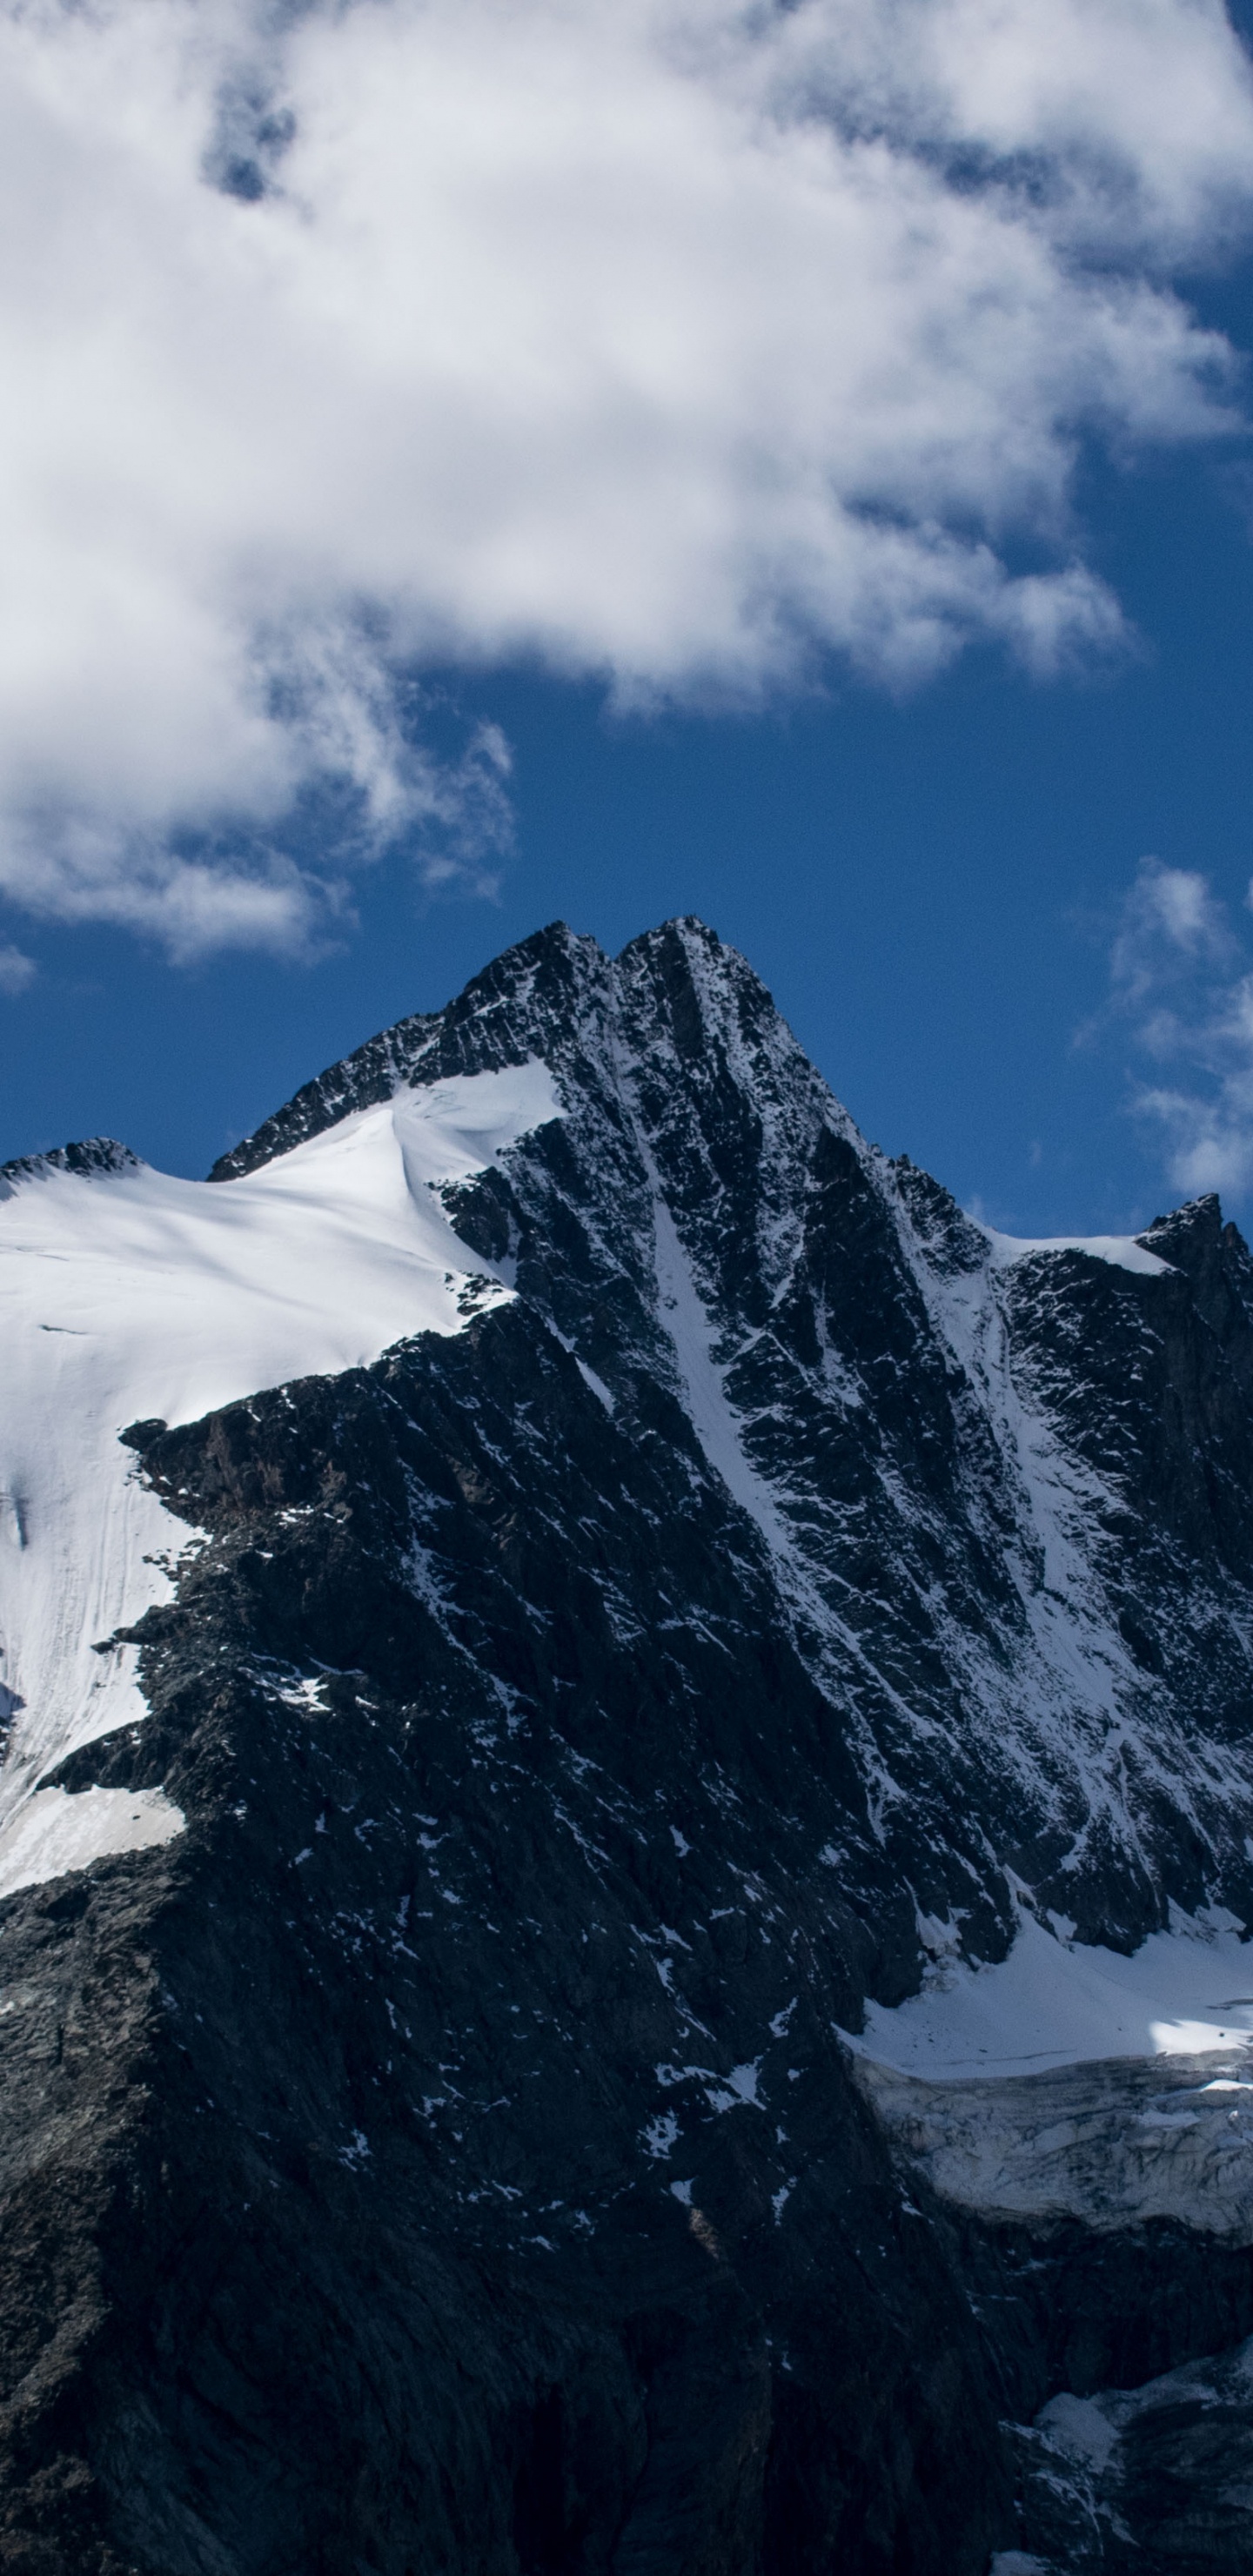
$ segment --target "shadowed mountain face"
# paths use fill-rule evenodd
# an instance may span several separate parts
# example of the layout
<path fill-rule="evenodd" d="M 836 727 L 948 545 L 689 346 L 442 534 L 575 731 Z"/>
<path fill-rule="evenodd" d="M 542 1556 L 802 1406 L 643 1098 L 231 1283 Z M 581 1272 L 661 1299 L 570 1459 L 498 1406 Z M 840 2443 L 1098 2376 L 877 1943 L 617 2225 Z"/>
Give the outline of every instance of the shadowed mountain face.
<path fill-rule="evenodd" d="M 448 1182 L 412 1179 L 461 1245 L 460 1331 L 416 1333 L 366 1366 L 259 1391 L 197 1421 L 129 1427 L 136 1472 L 167 1514 L 178 1579 L 135 1628 L 147 1716 L 70 1752 L 35 1792 L 163 1794 L 187 1824 L 176 1838 L 21 1887 L 0 1905 L 0 2570 L 144 2576 L 982 2576 L 983 2569 L 1246 2568 L 1240 2501 L 1253 2409 L 1238 2346 L 1253 2330 L 1253 2190 L 1243 2184 L 1240 2049 L 940 2084 L 875 2072 L 846 2036 L 1031 1937 L 1125 1955 L 1174 1922 L 1253 1923 L 1253 1266 L 1213 1199 L 1177 1211 L 1133 1244 L 1030 1248 L 988 1235 L 924 1175 L 865 1146 L 738 957 L 696 922 L 676 922 L 609 958 L 559 925 L 506 954 L 441 1015 L 407 1020 L 311 1085 L 211 1176 L 228 1187 L 388 1102 L 542 1061 L 562 1112 Z M 131 1167 L 93 1149 L 83 1186 L 108 1191 Z"/>

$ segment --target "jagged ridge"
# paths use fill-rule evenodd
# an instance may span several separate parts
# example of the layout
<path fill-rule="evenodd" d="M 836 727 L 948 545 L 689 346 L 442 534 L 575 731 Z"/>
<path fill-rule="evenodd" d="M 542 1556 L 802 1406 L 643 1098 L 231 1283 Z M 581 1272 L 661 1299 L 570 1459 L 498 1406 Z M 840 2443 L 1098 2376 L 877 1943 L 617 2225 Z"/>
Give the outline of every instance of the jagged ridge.
<path fill-rule="evenodd" d="M 498 959 L 438 1021 L 410 1021 L 332 1071 L 237 1152 L 249 1169 L 319 1121 L 345 1115 L 392 1089 L 544 1057 L 563 1091 L 568 1117 L 445 1201 L 462 1238 L 552 1322 L 633 1420 L 642 1386 L 664 1381 L 694 1421 L 706 1456 L 753 1524 L 742 1544 L 770 1563 L 781 1620 L 855 1743 L 875 1826 L 927 1919 L 960 1919 L 959 1941 L 991 1956 L 1011 1937 L 1018 1884 L 1092 1936 L 1131 1942 L 1166 1919 L 1170 1902 L 1253 1908 L 1244 1832 L 1253 1781 L 1249 1761 L 1253 1453 L 1249 1424 L 1253 1278 L 1246 1249 L 1209 1199 L 1162 1220 L 1140 1241 L 1170 1269 L 1130 1271 L 1083 1249 L 1040 1250 L 1008 1263 L 930 1178 L 869 1149 L 804 1058 L 751 969 L 697 922 L 682 920 L 632 943 L 615 962 L 558 924 Z"/>
<path fill-rule="evenodd" d="M 409 2576 L 659 2576 L 967 2576 L 1024 2536 L 1013 2493 L 1040 2453 L 1006 2435 L 1050 2397 L 1173 2370 L 1253 2329 L 1249 2231 L 1017 2202 L 992 2215 L 928 2169 L 855 2079 L 839 2035 L 958 1955 L 1000 1957 L 1026 1910 L 1128 1949 L 1178 1907 L 1250 1912 L 1251 1285 L 1247 1251 L 1206 1200 L 1120 1247 L 1009 1248 L 966 1219 L 934 1181 L 866 1146 L 739 957 L 686 920 L 606 956 L 559 925 L 505 955 L 443 1015 L 406 1022 L 311 1086 L 236 1153 L 244 1174 L 396 1095 L 543 1058 L 564 1111 L 440 1192 L 460 1239 L 501 1294 L 458 1335 L 419 1334 L 367 1367 L 259 1393 L 192 1424 L 129 1427 L 149 1493 L 192 1541 L 172 1599 L 136 1628 L 149 1719 L 74 1752 L 45 1788 L 164 1793 L 188 1819 L 179 1841 L 7 1899 L 3 2253 L 5 2511 L 12 2564 L 149 2576 Z"/>

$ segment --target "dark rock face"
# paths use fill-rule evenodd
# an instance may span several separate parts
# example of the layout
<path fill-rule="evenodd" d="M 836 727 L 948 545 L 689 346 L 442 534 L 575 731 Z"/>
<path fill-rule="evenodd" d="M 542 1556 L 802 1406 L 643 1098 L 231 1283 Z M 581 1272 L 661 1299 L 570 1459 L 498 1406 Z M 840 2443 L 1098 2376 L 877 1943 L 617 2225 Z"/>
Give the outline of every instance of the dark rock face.
<path fill-rule="evenodd" d="M 143 1879 L 161 1996 L 142 2114 L 154 2200 L 126 2245 L 125 2322 L 103 2294 L 125 2377 L 144 2316 L 142 2385 L 126 2390 L 125 2491 L 109 2522 L 144 2565 L 196 2566 L 202 2513 L 231 2566 L 513 2567 L 789 2566 L 789 2534 L 811 2522 L 815 2559 L 888 2566 L 907 2526 L 918 2567 L 947 2567 L 954 2522 L 976 2568 L 1008 2506 L 986 2364 L 928 2232 L 901 2220 L 888 2152 L 844 2075 L 830 2025 L 854 2014 L 872 1937 L 817 1854 L 822 1826 L 856 1791 L 829 1713 L 730 1558 L 732 1511 L 713 1490 L 700 1502 L 666 1442 L 624 1474 L 618 1440 L 574 1362 L 520 1304 L 449 1343 L 418 1343 L 359 1376 L 287 1390 L 145 1444 L 147 1473 L 215 1532 L 177 1609 L 146 1622 L 151 1722 L 62 1766 L 61 1785 L 165 1783 L 195 1821 L 161 1896 Z M 439 1576 L 414 1585 L 416 1495 L 440 1520 Z M 133 1903 L 129 1863 L 99 1869 L 91 1904 Z M 255 2526 L 259 2476 L 275 2521 Z M 9 1909 L 39 1918 L 43 1890 Z M 616 1635 L 600 1591 L 613 1577 Z"/>
<path fill-rule="evenodd" d="M 86 1177 L 115 1173 L 140 1168 L 139 1160 L 127 1146 L 110 1137 L 96 1137 L 49 1150 L 42 1154 L 17 1159 L 0 1165 L 0 1195 L 10 1196 L 14 1179 L 36 1177 L 42 1172 L 63 1171 Z"/>
<path fill-rule="evenodd" d="M 611 960 L 559 927 L 509 952 L 440 1017 L 410 1020 L 313 1084 L 214 1173 L 227 1181 L 396 1090 L 545 1058 L 566 1111 L 442 1199 L 496 1292 L 458 1337 L 417 1336 L 366 1369 L 264 1392 L 187 1427 L 137 1422 L 126 1435 L 154 1492 L 195 1533 L 174 1601 L 138 1628 L 148 1721 L 72 1755 L 46 1786 L 163 1787 L 189 1820 L 180 1840 L 8 1898 L 0 1909 L 0 2568 L 119 2576 L 980 2576 L 998 2550 L 1055 2568 L 1116 2566 L 1171 2484 L 1183 2531 L 1214 2460 L 1175 2391 L 1170 2448 L 1129 2413 L 1105 2485 L 1030 2421 L 1054 2399 L 1176 2373 L 1253 2332 L 1253 2249 L 1168 2220 L 1118 2230 L 985 2218 L 936 2192 L 877 2115 L 839 2036 L 917 1989 L 940 1925 L 971 1958 L 1004 1956 L 1025 1903 L 1120 1949 L 1207 1901 L 1253 1919 L 1253 1268 L 1212 1200 L 1158 1221 L 1138 1270 L 1073 1249 L 1003 1257 L 926 1175 L 871 1154 L 800 1053 L 752 973 L 698 924 L 676 923 Z M 1170 2564 L 1227 2568 L 1249 2422 L 1226 2381 L 1225 2523 Z"/>
<path fill-rule="evenodd" d="M 1246 2342 L 1235 2351 L 1085 2403 L 1063 2397 L 1044 2409 L 1039 2426 L 1021 2438 L 1024 2524 L 1032 2546 L 1026 2564 L 1075 2570 L 1079 2576 L 1177 2576 L 1180 2570 L 1240 2576 L 1249 2564 L 1249 2525 L 1253 2488 L 1253 2346 Z"/>

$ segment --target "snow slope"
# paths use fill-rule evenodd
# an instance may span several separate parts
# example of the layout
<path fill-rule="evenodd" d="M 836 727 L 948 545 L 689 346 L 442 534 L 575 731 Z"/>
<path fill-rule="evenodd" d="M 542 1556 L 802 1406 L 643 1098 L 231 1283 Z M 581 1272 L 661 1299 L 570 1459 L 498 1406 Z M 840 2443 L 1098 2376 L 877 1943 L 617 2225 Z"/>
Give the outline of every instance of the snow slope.
<path fill-rule="evenodd" d="M 1176 1929 L 1152 1935 L 1130 1956 L 1056 1937 L 1026 1913 L 1007 1959 L 998 1964 L 973 1966 L 957 1960 L 936 1972 L 923 1991 L 892 2010 L 870 2002 L 863 2034 L 847 2037 L 853 2052 L 903 2073 L 948 2082 L 974 2077 L 1014 2077 L 1065 2065 L 1118 2058 L 1188 2055 L 1253 2045 L 1253 1950 L 1232 1920 L 1209 1925 L 1180 1920 Z"/>
<path fill-rule="evenodd" d="M 355 1114 L 252 1175 L 213 1185 L 176 1179 L 141 1165 L 83 1175 L 40 1163 L 0 1181 L 0 1331 L 7 1360 L 0 1437 L 0 1685 L 12 1725 L 0 1785 L 0 1894 L 116 1850 L 157 1842 L 182 1825 L 169 1803 L 36 1787 L 69 1751 L 145 1714 L 129 1646 L 96 1653 L 96 1645 L 170 1592 L 166 1561 L 186 1543 L 186 1532 L 141 1485 L 119 1433 L 138 1418 L 182 1422 L 290 1378 L 350 1369 L 414 1332 L 463 1330 L 467 1256 L 440 1207 L 438 1185 L 483 1170 L 520 1135 L 562 1114 L 547 1067 L 533 1059 L 519 1068 L 449 1079 Z"/>

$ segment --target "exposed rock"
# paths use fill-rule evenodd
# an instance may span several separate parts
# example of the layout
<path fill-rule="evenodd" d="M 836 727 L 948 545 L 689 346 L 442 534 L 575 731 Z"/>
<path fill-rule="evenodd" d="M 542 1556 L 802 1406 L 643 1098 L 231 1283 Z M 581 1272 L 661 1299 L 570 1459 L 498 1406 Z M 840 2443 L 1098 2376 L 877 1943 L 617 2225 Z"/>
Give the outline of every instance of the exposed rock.
<path fill-rule="evenodd" d="M 98 1176 L 142 1168 L 139 1158 L 126 1146 L 114 1138 L 96 1137 L 49 1150 L 41 1154 L 15 1159 L 0 1165 L 0 1196 L 10 1196 L 14 1180 L 36 1178 L 46 1172 L 65 1171 L 84 1177 Z"/>
<path fill-rule="evenodd" d="M 17 1892 L 0 1905 L 0 2568 L 61 2576 L 983 2576 L 990 2563 L 1123 2570 L 1128 2532 L 1164 2566 L 1229 2569 L 1250 2439 L 1239 2363 L 1209 2360 L 1253 2333 L 1253 2198 L 1208 2059 L 932 2084 L 853 2058 L 844 2036 L 970 1961 L 1003 1960 L 1024 1917 L 1124 1953 L 1180 1917 L 1253 1921 L 1253 1273 L 1241 1239 L 1204 1200 L 1121 1246 L 1006 1247 L 908 1163 L 885 1163 L 837 1107 L 744 962 L 690 921 L 636 940 L 616 962 L 559 926 L 507 953 L 441 1016 L 411 1019 L 330 1071 L 215 1169 L 225 1185 L 399 1095 L 543 1059 L 563 1110 L 438 1194 L 469 1260 L 457 1332 L 420 1332 L 363 1367 L 256 1392 L 192 1423 L 146 1414 L 122 1431 L 130 1467 L 170 1520 L 171 1593 L 111 1646 L 136 1646 L 147 1714 L 48 1765 L 34 1793 L 158 1792 L 187 1824 L 177 1838 Z M 1159 2404 L 1108 2393 L 1182 2372 Z M 1075 2424 L 1113 2428 L 1099 2463 Z"/>

